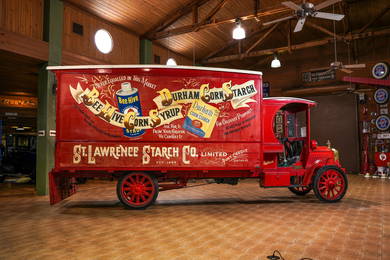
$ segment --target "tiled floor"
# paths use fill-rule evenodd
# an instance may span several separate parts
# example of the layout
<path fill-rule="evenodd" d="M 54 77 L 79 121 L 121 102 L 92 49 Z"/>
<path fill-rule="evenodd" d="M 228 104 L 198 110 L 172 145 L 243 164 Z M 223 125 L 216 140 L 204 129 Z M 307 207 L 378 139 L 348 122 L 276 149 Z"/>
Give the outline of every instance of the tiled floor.
<path fill-rule="evenodd" d="M 368 179 L 357 176 L 349 176 L 350 189 L 343 201 L 335 204 L 320 203 L 312 192 L 304 197 L 295 196 L 286 189 L 260 189 L 255 181 L 245 181 L 236 186 L 212 184 L 178 190 L 161 192 L 156 205 L 142 211 L 125 210 L 117 201 L 114 182 L 92 181 L 81 187 L 81 191 L 60 205 L 52 207 L 48 205 L 48 197 L 34 196 L 32 186 L 16 186 L 11 189 L 4 184 L 0 185 L 0 259 L 42 260 L 49 259 L 189 259 L 264 259 L 278 249 L 286 260 L 298 259 L 305 257 L 316 259 L 390 259 L 390 180 Z"/>

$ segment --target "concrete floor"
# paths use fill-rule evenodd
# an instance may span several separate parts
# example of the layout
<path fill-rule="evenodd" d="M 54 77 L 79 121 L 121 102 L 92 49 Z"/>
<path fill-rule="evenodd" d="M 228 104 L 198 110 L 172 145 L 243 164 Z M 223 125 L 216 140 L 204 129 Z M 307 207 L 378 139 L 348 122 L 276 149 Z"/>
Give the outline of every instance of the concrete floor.
<path fill-rule="evenodd" d="M 32 186 L 24 185 L 10 187 L 0 184 L 0 259 L 43 260 L 48 259 L 192 259 L 264 259 L 278 249 L 286 260 L 298 259 L 305 257 L 316 259 L 390 259 L 390 180 L 366 179 L 360 176 L 349 176 L 350 189 L 342 202 L 334 204 L 320 203 L 312 193 L 302 197 L 295 196 L 286 189 L 259 189 L 257 183 L 250 181 L 243 182 L 236 186 L 212 184 L 178 190 L 165 191 L 160 194 L 156 205 L 141 211 L 125 210 L 117 201 L 114 182 L 92 181 L 80 187 L 81 191 L 60 205 L 51 207 L 48 202 L 48 197 L 34 196 Z"/>

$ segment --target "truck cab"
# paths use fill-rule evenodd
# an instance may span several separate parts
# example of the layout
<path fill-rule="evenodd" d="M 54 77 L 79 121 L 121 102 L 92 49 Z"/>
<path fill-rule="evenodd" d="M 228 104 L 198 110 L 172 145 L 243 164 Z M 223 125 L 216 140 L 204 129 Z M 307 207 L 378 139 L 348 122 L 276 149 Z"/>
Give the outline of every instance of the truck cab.
<path fill-rule="evenodd" d="M 336 150 L 325 146 L 318 146 L 316 141 L 310 139 L 310 109 L 316 105 L 316 102 L 300 98 L 282 97 L 263 98 L 263 141 L 263 151 L 264 155 L 263 164 L 263 171 L 260 177 L 260 185 L 264 187 L 288 187 L 294 194 L 303 195 L 309 192 L 315 187 L 314 191 L 320 195 L 320 199 L 329 200 L 338 199 L 345 192 L 347 183 L 344 171 L 341 167 Z"/>

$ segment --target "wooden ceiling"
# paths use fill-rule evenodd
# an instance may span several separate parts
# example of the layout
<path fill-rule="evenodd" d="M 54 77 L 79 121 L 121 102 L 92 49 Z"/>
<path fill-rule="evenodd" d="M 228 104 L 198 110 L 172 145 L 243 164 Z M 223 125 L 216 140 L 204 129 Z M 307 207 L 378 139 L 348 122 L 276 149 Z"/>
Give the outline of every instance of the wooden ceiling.
<path fill-rule="evenodd" d="M 191 59 L 195 58 L 199 62 L 211 63 L 206 59 L 235 54 L 255 51 L 286 46 L 305 42 L 323 40 L 329 41 L 333 30 L 333 25 L 332 21 L 314 18 L 308 18 L 307 22 L 301 32 L 289 34 L 289 28 L 294 28 L 297 19 L 282 22 L 277 26 L 262 26 L 264 22 L 290 15 L 294 12 L 281 4 L 282 0 L 163 0 L 128 1 L 124 0 L 111 1 L 107 0 L 64 0 L 112 23 L 117 24 L 147 38 L 151 39 L 164 46 Z M 355 33 L 369 31 L 374 28 L 390 27 L 390 5 L 388 0 L 345 0 L 320 11 L 345 14 L 347 16 L 341 21 L 336 23 L 336 31 L 338 35 L 343 36 Z M 238 41 L 232 40 L 231 35 L 235 19 L 240 17 L 247 32 L 247 38 L 238 44 Z M 315 6 L 325 0 L 311 0 Z M 241 68 L 247 67 L 247 61 L 243 61 Z M 341 39 L 348 42 L 352 37 Z M 268 37 L 263 36 L 270 30 Z M 236 56 L 234 63 L 240 60 Z M 302 1 L 293 0 L 298 4 Z M 254 44 L 260 40 L 261 44 Z"/>

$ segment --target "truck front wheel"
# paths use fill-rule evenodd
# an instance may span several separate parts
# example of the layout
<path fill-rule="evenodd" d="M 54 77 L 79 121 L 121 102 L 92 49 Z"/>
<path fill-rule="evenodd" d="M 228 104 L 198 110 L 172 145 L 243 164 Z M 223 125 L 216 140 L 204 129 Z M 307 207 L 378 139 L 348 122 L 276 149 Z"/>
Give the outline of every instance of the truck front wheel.
<path fill-rule="evenodd" d="M 335 166 L 324 166 L 318 170 L 316 175 L 314 179 L 313 186 L 314 192 L 317 198 L 322 201 L 329 202 L 337 202 L 343 198 L 347 190 L 348 185 L 348 181 L 346 175 L 339 167 Z"/>
<path fill-rule="evenodd" d="M 158 182 L 156 178 L 146 173 L 138 172 L 134 172 L 122 176 L 119 180 L 117 184 L 117 195 L 119 199 L 123 204 L 126 208 L 133 209 L 144 209 L 150 205 L 154 203 L 157 198 L 159 191 Z"/>

